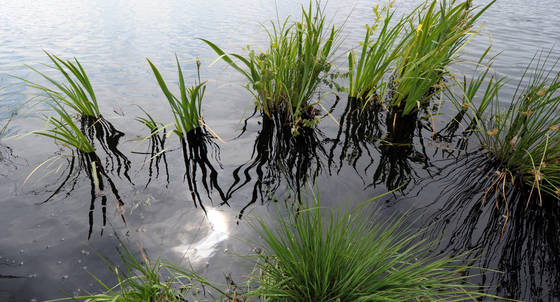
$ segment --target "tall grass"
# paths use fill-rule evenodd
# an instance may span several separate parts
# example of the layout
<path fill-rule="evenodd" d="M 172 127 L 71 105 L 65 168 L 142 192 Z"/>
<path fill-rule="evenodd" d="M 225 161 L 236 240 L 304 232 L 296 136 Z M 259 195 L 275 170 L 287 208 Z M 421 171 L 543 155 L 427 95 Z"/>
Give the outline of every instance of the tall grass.
<path fill-rule="evenodd" d="M 197 60 L 197 68 L 199 84 L 187 88 L 184 79 L 180 64 L 177 55 L 176 57 L 179 81 L 180 99 L 171 93 L 159 71 L 151 61 L 147 59 L 159 85 L 167 99 L 171 107 L 175 120 L 175 128 L 174 132 L 183 140 L 188 132 L 200 126 L 202 117 L 201 110 L 201 102 L 206 88 L 205 83 L 207 82 L 200 82 L 200 75 L 199 71 L 200 65 L 200 61 Z"/>
<path fill-rule="evenodd" d="M 348 210 L 348 203 L 335 210 L 322 207 L 317 196 L 310 200 L 302 200 L 303 205 L 289 207 L 284 210 L 277 209 L 278 218 L 269 221 L 257 216 L 252 224 L 265 243 L 251 242 L 263 250 L 256 255 L 255 266 L 251 281 L 257 283 L 258 287 L 248 293 L 248 298 L 260 298 L 264 301 L 447 301 L 472 300 L 485 295 L 474 291 L 478 288 L 467 283 L 463 272 L 470 267 L 456 258 L 437 258 L 429 252 L 434 243 L 418 239 L 422 234 L 405 223 L 405 217 L 393 217 L 385 222 L 366 216 L 367 201 L 354 210 Z"/>
<path fill-rule="evenodd" d="M 359 57 L 352 52 L 348 54 L 349 70 L 349 96 L 361 98 L 365 101 L 376 99 L 381 102 L 388 100 L 392 106 L 403 107 L 404 114 L 408 114 L 420 106 L 444 88 L 443 77 L 449 73 L 448 66 L 456 62 L 460 51 L 473 35 L 477 35 L 478 29 L 472 29 L 475 22 L 495 1 L 491 2 L 474 14 L 470 2 L 442 1 L 427 0 L 412 11 L 393 23 L 394 14 L 391 10 L 392 2 L 380 10 L 378 6 L 374 8 L 375 22 L 372 26 L 366 26 L 366 33 Z"/>
<path fill-rule="evenodd" d="M 558 131 L 560 123 L 560 115 L 558 111 L 560 104 L 560 75 L 557 71 L 553 71 L 558 65 L 558 60 L 549 65 L 550 51 L 546 56 L 536 54 L 520 79 L 513 97 L 509 105 L 504 108 L 500 103 L 498 91 L 503 80 L 499 80 L 494 83 L 490 80 L 480 104 L 471 101 L 473 93 L 468 91 L 478 90 L 478 81 L 471 82 L 463 91 L 463 100 L 460 95 L 452 99 L 459 106 L 468 107 L 467 116 L 472 125 L 470 129 L 478 139 L 481 146 L 489 152 L 490 158 L 500 163 L 503 170 L 519 175 L 524 183 L 533 188 L 535 193 L 540 195 L 540 191 L 544 191 L 554 196 L 560 196 L 560 131 Z"/>
<path fill-rule="evenodd" d="M 263 52 L 251 50 L 247 56 L 235 54 L 227 54 L 219 47 L 207 40 L 200 39 L 206 43 L 227 63 L 247 78 L 249 82 L 246 87 L 256 98 L 257 106 L 267 115 L 276 112 L 284 113 L 289 121 L 294 124 L 313 125 L 318 121 L 310 117 L 309 113 L 312 109 L 311 98 L 332 67 L 332 56 L 341 43 L 338 39 L 341 29 L 327 23 L 320 3 L 316 2 L 314 7 L 311 1 L 307 9 L 302 7 L 301 20 L 293 22 L 289 17 L 282 22 L 269 21 L 271 27 L 261 24 L 268 35 L 269 41 L 269 48 Z"/>

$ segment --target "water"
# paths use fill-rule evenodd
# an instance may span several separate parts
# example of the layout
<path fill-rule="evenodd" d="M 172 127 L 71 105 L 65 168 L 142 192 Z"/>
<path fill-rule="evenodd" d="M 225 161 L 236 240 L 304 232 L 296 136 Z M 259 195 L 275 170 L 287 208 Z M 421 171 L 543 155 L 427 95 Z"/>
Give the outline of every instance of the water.
<path fill-rule="evenodd" d="M 476 265 L 506 272 L 502 274 L 472 270 L 470 274 L 484 274 L 473 281 L 489 288 L 487 292 L 527 301 L 558 301 L 558 242 L 556 218 L 559 212 L 553 203 L 525 208 L 525 201 L 510 209 L 515 214 L 501 237 L 503 221 L 490 198 L 481 209 L 482 196 L 493 179 L 492 170 L 480 157 L 456 150 L 461 138 L 431 140 L 431 131 L 413 126 L 412 144 L 407 147 L 385 148 L 376 139 L 386 135 L 389 122 L 384 114 L 369 112 L 369 122 L 352 124 L 352 109 L 344 96 L 338 104 L 333 96 L 325 99 L 325 109 L 335 105 L 333 115 L 344 125 L 340 129 L 329 117 L 323 120 L 314 135 L 295 141 L 265 140 L 265 122 L 259 115 L 249 119 L 243 133 L 239 120 L 252 114 L 251 95 L 238 85 L 244 79 L 220 62 L 209 67 L 216 55 L 196 37 L 206 38 L 216 43 L 234 51 L 247 45 L 265 45 L 255 22 L 277 17 L 274 1 L 238 1 L 88 1 L 0 1 L 0 72 L 11 72 L 24 78 L 37 79 L 22 63 L 39 68 L 48 60 L 42 49 L 63 58 L 77 57 L 88 73 L 98 96 L 102 113 L 120 133 L 117 146 L 122 155 L 100 153 L 106 172 L 104 194 L 92 195 L 89 175 L 77 167 L 88 163 L 87 158 L 54 158 L 69 151 L 46 138 L 30 136 L 0 142 L 0 258 L 0 300 L 34 299 L 38 301 L 63 297 L 56 287 L 71 293 L 88 291 L 95 294 L 101 288 L 88 272 L 111 284 L 117 281 L 94 251 L 118 263 L 116 234 L 139 256 L 138 243 L 154 258 L 158 256 L 178 262 L 180 258 L 174 247 L 213 241 L 207 257 L 196 262 L 195 268 L 218 280 L 225 273 L 244 274 L 222 257 L 231 253 L 254 253 L 252 248 L 233 239 L 224 239 L 207 221 L 201 206 L 218 209 L 225 218 L 219 229 L 241 236 L 255 235 L 239 215 L 249 216 L 256 211 L 265 212 L 269 204 L 267 190 L 273 187 L 281 198 L 287 182 L 300 182 L 303 176 L 281 174 L 286 162 L 312 155 L 310 164 L 301 168 L 316 174 L 323 204 L 333 206 L 353 198 L 358 202 L 381 194 L 405 181 L 407 186 L 380 202 L 384 215 L 415 209 L 409 221 L 418 227 L 432 226 L 429 235 L 445 238 L 434 250 L 448 255 L 478 248 L 470 258 L 481 256 Z M 172 116 L 146 61 L 146 57 L 156 64 L 166 79 L 176 79 L 175 52 L 180 59 L 188 81 L 195 81 L 195 57 L 203 59 L 202 78 L 209 81 L 203 107 L 205 122 L 227 142 L 210 144 L 208 162 L 195 162 L 200 199 L 190 193 L 179 141 L 174 135 L 165 140 L 164 147 L 171 148 L 159 162 L 145 163 L 153 149 L 146 141 L 138 147 L 136 138 L 146 136 L 150 131 L 131 118 L 144 115 L 136 105 L 140 105 L 158 121 L 169 124 Z M 560 12 L 555 2 L 542 0 L 532 4 L 517 0 L 497 2 L 481 19 L 493 39 L 494 53 L 504 52 L 493 67 L 501 74 L 518 78 L 537 50 L 551 48 L 560 38 L 560 28 L 555 20 Z M 340 54 L 359 43 L 364 23 L 372 23 L 371 3 L 364 1 L 337 1 L 329 4 L 328 12 L 339 24 L 353 11 L 344 32 L 348 34 Z M 24 118 L 14 121 L 9 134 L 24 133 L 45 127 L 39 119 Z M 29 88 L 11 86 L 2 96 L 16 94 L 0 103 L 0 109 L 20 103 Z M 299 11 L 299 0 L 276 3 L 280 19 Z M 479 54 L 488 46 L 488 37 L 481 36 L 474 39 L 466 52 Z M 32 171 L 50 157 L 53 164 L 42 166 L 22 185 Z M 201 166 L 217 171 L 216 177 L 204 176 Z M 513 80 L 501 99 L 507 101 L 515 85 Z M 399 10 L 415 5 L 419 1 L 401 1 Z M 265 150 L 284 150 L 281 160 Z M 435 122 L 437 128 L 444 126 L 447 119 L 443 117 Z M 203 180 L 214 181 L 207 193 Z M 558 59 L 559 51 L 552 51 L 551 59 Z M 305 146 L 300 153 L 289 146 Z M 14 82 L 9 77 L 0 83 Z"/>

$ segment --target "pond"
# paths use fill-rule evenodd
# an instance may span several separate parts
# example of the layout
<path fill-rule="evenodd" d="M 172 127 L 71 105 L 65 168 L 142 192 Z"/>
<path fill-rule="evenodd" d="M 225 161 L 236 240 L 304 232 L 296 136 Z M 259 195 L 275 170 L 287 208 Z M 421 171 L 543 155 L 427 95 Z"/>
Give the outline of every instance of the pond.
<path fill-rule="evenodd" d="M 334 207 L 352 199 L 356 204 L 394 189 L 398 190 L 379 201 L 378 211 L 382 217 L 409 212 L 408 222 L 416 228 L 430 227 L 427 235 L 442 239 L 433 251 L 446 257 L 474 249 L 467 259 L 476 259 L 473 265 L 491 270 L 473 269 L 468 274 L 488 293 L 524 301 L 558 301 L 560 297 L 560 238 L 558 234 L 560 209 L 556 199 L 527 203 L 526 191 L 508 187 L 511 217 L 506 225 L 501 211 L 496 209 L 492 191 L 482 206 L 483 197 L 495 179 L 493 167 L 460 132 L 443 131 L 451 119 L 452 105 L 442 106 L 443 116 L 425 119 L 427 111 L 400 120 L 402 145 L 390 147 L 381 143 L 389 134 L 393 119 L 381 110 L 365 111 L 362 116 L 355 115 L 356 107 L 343 95 L 326 94 L 323 105 L 337 121 L 325 116 L 314 131 L 294 138 L 280 131 L 254 109 L 252 95 L 241 86 L 245 79 L 221 62 L 212 64 L 217 55 L 199 38 L 208 39 L 230 51 L 266 44 L 257 22 L 299 14 L 302 1 L 175 1 L 42 1 L 0 1 L 0 73 L 10 73 L 26 79 L 41 80 L 22 63 L 46 71 L 42 63 L 50 63 L 43 50 L 65 59 L 77 57 L 91 79 L 104 117 L 109 121 L 98 134 L 102 136 L 101 161 L 105 171 L 103 192 L 96 192 L 87 171 L 83 170 L 89 158 L 60 156 L 74 154 L 51 139 L 32 135 L 0 141 L 0 301 L 38 301 L 66 297 L 61 291 L 71 294 L 97 293 L 101 289 L 91 274 L 113 285 L 116 279 L 96 252 L 116 262 L 118 242 L 115 233 L 135 252 L 139 243 L 153 259 L 159 257 L 178 263 L 190 243 L 199 248 L 193 258 L 194 269 L 219 282 L 229 272 L 239 281 L 246 272 L 233 263 L 244 263 L 230 253 L 253 253 L 251 248 L 233 237 L 255 236 L 243 217 L 266 212 L 272 205 L 270 191 L 284 200 L 288 185 L 315 185 L 325 206 Z M 537 51 L 550 49 L 560 38 L 560 7 L 553 0 L 543 0 L 530 4 L 521 0 L 497 1 L 482 17 L 485 35 L 475 38 L 464 51 L 476 59 L 488 46 L 490 36 L 494 54 L 503 51 L 493 67 L 499 74 L 518 79 Z M 196 79 L 196 57 L 202 60 L 201 78 L 208 86 L 203 102 L 204 122 L 224 140 L 210 140 L 205 151 L 208 156 L 185 163 L 179 139 L 174 135 L 140 141 L 151 131 L 133 118 L 149 113 L 158 123 L 171 124 L 174 118 L 145 58 L 149 58 L 168 80 L 176 79 L 176 53 L 189 83 Z M 360 44 L 364 24 L 373 22 L 372 2 L 339 0 L 328 4 L 326 13 L 339 25 L 349 16 L 344 31 L 345 40 L 338 53 L 343 63 L 346 52 Z M 6 137 L 44 128 L 41 117 L 47 106 L 40 104 L 30 109 L 25 105 L 12 122 Z M 0 109 L 14 108 L 26 101 L 33 90 L 25 86 L 12 86 L 0 91 Z M 214 236 L 203 210 L 210 210 L 220 223 L 212 225 L 234 236 Z M 506 84 L 501 101 L 510 101 L 516 87 L 515 80 Z M 421 1 L 397 1 L 400 11 L 416 6 Z M 2 77 L 1 87 L 17 82 L 11 77 Z M 551 61 L 558 59 L 560 51 L 551 52 Z M 452 66 L 456 71 L 469 70 L 467 66 Z M 165 149 L 165 153 L 150 161 L 150 157 Z M 475 1 L 477 6 L 489 1 Z"/>

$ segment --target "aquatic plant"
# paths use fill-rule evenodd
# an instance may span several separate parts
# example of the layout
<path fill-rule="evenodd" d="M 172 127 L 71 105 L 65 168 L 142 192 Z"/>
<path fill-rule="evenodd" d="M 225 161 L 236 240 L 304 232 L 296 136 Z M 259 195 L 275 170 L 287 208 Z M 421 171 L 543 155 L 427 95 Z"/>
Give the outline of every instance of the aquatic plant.
<path fill-rule="evenodd" d="M 246 257 L 256 262 L 251 281 L 258 284 L 257 288 L 250 287 L 246 297 L 260 298 L 264 301 L 452 301 L 475 299 L 486 295 L 476 292 L 478 286 L 467 284 L 467 278 L 461 273 L 470 266 L 461 262 L 459 257 L 444 258 L 438 259 L 429 252 L 435 241 L 418 239 L 425 232 L 414 230 L 404 222 L 406 217 L 394 217 L 384 222 L 366 215 L 366 210 L 372 201 L 366 201 L 351 211 L 347 202 L 335 211 L 321 206 L 316 194 L 311 200 L 296 200 L 284 209 L 276 208 L 278 218 L 267 220 L 258 216 L 250 223 L 264 242 L 250 241 L 258 254 Z"/>
<path fill-rule="evenodd" d="M 349 86 L 348 93 L 350 98 L 359 98 L 365 100 L 371 99 L 375 93 L 382 94 L 387 90 L 388 81 L 387 77 L 395 67 L 393 63 L 401 55 L 403 38 L 399 44 L 397 42 L 408 20 L 403 16 L 396 24 L 392 24 L 392 20 L 395 12 L 390 11 L 394 0 L 380 10 L 378 5 L 373 8 L 375 16 L 375 23 L 372 25 L 366 25 L 366 34 L 364 39 L 361 43 L 362 46 L 358 61 L 354 52 L 348 52 L 349 76 Z"/>
<path fill-rule="evenodd" d="M 397 67 L 393 77 L 394 95 L 391 101 L 391 105 L 400 105 L 404 103 L 404 113 L 407 114 L 419 107 L 432 96 L 440 92 L 444 85 L 442 77 L 449 73 L 447 67 L 457 59 L 458 53 L 464 46 L 468 40 L 467 35 L 472 37 L 477 34 L 478 29 L 472 30 L 474 23 L 495 1 L 495 0 L 485 6 L 474 15 L 470 7 L 470 1 L 461 3 L 442 1 L 439 10 L 435 10 L 438 1 L 429 1 L 417 8 L 418 12 L 418 23 L 415 27 L 411 21 L 404 37 L 403 53 L 397 61 Z"/>
<path fill-rule="evenodd" d="M 200 126 L 202 117 L 201 110 L 201 102 L 206 88 L 205 83 L 207 82 L 200 82 L 200 61 L 197 60 L 197 68 L 199 84 L 188 88 L 186 87 L 181 67 L 177 56 L 176 54 L 176 59 L 179 79 L 180 99 L 171 93 L 159 71 L 151 61 L 147 59 L 159 85 L 167 99 L 174 115 L 175 119 L 175 128 L 174 132 L 183 140 L 188 132 Z"/>
<path fill-rule="evenodd" d="M 141 254 L 141 261 L 136 257 L 119 237 L 120 246 L 117 250 L 124 263 L 123 268 L 96 252 L 118 279 L 118 283 L 114 286 L 107 285 L 101 280 L 93 276 L 106 292 L 84 296 L 70 296 L 66 298 L 51 301 L 73 300 L 78 301 L 120 301 L 124 302 L 135 301 L 190 301 L 194 299 L 198 301 L 207 294 L 212 295 L 209 289 L 215 290 L 217 294 L 225 297 L 229 295 L 221 290 L 217 286 L 198 275 L 191 269 L 185 269 L 166 260 L 156 259 L 149 259 L 143 248 L 137 244 Z M 203 293 L 199 287 L 205 289 Z M 164 274 L 169 275 L 166 279 Z"/>
<path fill-rule="evenodd" d="M 79 115 L 91 116 L 97 118 L 101 117 L 96 97 L 93 88 L 85 71 L 75 57 L 76 64 L 69 61 L 65 61 L 44 51 L 54 64 L 54 66 L 47 66 L 60 72 L 69 84 L 62 83 L 30 66 L 26 65 L 56 87 L 52 88 L 24 79 L 18 78 L 28 83 L 33 87 L 43 91 L 51 99 L 55 102 L 59 102 L 73 109 Z"/>
<path fill-rule="evenodd" d="M 74 119 L 60 103 L 47 102 L 59 115 L 59 118 L 51 116 L 43 116 L 46 121 L 45 129 L 42 131 L 35 131 L 31 133 L 53 138 L 56 142 L 60 142 L 70 148 L 74 147 L 85 153 L 90 153 L 95 151 L 93 146 L 87 136 L 83 133 L 75 122 Z"/>
<path fill-rule="evenodd" d="M 270 40 L 268 49 L 262 53 L 249 49 L 249 53 L 246 57 L 236 54 L 227 54 L 219 47 L 207 40 L 201 39 L 207 44 L 228 64 L 247 78 L 249 82 L 246 87 L 255 96 L 257 107 L 269 116 L 274 112 L 280 112 L 286 115 L 286 119 L 291 121 L 293 133 L 297 135 L 299 126 L 312 126 L 319 121 L 314 118 L 311 98 L 332 67 L 332 56 L 342 42 L 337 39 L 342 29 L 327 25 L 321 4 L 317 1 L 314 8 L 311 1 L 307 10 L 302 6 L 301 21 L 292 22 L 289 16 L 284 22 L 269 21 L 270 28 L 263 23 L 262 27 L 267 33 Z M 239 60 L 239 66 L 234 60 Z"/>
<path fill-rule="evenodd" d="M 511 181 L 515 175 L 521 177 L 522 182 L 532 187 L 541 200 L 540 192 L 544 191 L 554 196 L 560 196 L 560 145 L 559 116 L 560 97 L 557 93 L 560 89 L 560 74 L 553 70 L 558 64 L 558 59 L 551 67 L 547 66 L 552 49 L 545 58 L 535 55 L 526 69 L 518 84 L 512 100 L 505 109 L 500 103 L 498 92 L 502 85 L 503 79 L 489 83 L 479 105 L 472 100 L 480 84 L 476 81 L 472 81 L 462 89 L 463 94 L 459 94 L 452 98 L 458 107 L 467 108 L 466 114 L 471 124 L 469 131 L 475 135 L 483 148 L 488 151 L 488 156 L 500 164 L 503 176 L 495 185 L 505 182 L 508 177 Z"/>

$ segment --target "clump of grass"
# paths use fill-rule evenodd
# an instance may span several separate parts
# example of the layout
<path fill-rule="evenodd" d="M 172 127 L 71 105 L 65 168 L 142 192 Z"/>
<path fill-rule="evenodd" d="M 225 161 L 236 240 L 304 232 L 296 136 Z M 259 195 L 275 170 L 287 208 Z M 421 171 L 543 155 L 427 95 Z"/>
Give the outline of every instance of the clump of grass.
<path fill-rule="evenodd" d="M 420 107 L 422 103 L 441 91 L 444 86 L 442 79 L 449 72 L 447 67 L 455 62 L 459 52 L 469 40 L 468 36 L 475 36 L 479 30 L 471 28 L 478 19 L 495 1 L 495 0 L 485 6 L 475 14 L 472 13 L 471 1 L 459 3 L 455 1 L 441 1 L 439 10 L 436 8 L 438 1 L 427 1 L 416 9 L 411 16 L 418 13 L 418 21 L 410 19 L 410 24 L 405 33 L 402 53 L 397 60 L 393 83 L 395 87 L 391 105 L 398 106 L 404 105 L 403 112 L 407 114 Z"/>
<path fill-rule="evenodd" d="M 174 132 L 182 139 L 184 139 L 189 131 L 201 126 L 202 115 L 201 112 L 201 102 L 206 88 L 205 83 L 207 82 L 200 82 L 200 61 L 197 60 L 197 68 L 199 84 L 192 86 L 188 88 L 186 87 L 183 75 L 177 55 L 176 56 L 177 65 L 179 80 L 180 98 L 178 98 L 170 92 L 164 80 L 159 71 L 151 61 L 147 59 L 150 65 L 158 83 L 169 103 L 175 118 L 175 128 Z M 148 125 L 155 124 L 152 120 Z"/>
<path fill-rule="evenodd" d="M 402 47 L 396 44 L 398 40 L 407 20 L 404 15 L 395 25 L 391 24 L 395 12 L 391 10 L 394 0 L 387 5 L 379 9 L 379 4 L 373 8 L 375 16 L 375 23 L 372 25 L 366 25 L 366 35 L 362 43 L 361 54 L 357 60 L 355 52 L 348 52 L 349 72 L 349 86 L 348 93 L 350 98 L 359 98 L 365 100 L 372 98 L 372 95 L 381 91 L 385 91 L 388 83 L 386 78 L 394 68 L 394 61 L 399 57 Z"/>
<path fill-rule="evenodd" d="M 394 0 L 380 10 L 378 6 L 374 8 L 375 22 L 372 26 L 366 25 L 366 33 L 359 57 L 352 53 L 348 53 L 349 71 L 349 96 L 368 101 L 374 99 L 381 102 L 387 99 L 392 106 L 402 107 L 404 114 L 409 114 L 444 88 L 443 77 L 449 73 L 447 67 L 457 61 L 460 51 L 473 35 L 477 35 L 478 29 L 472 29 L 475 22 L 495 1 L 491 2 L 474 14 L 469 1 L 459 3 L 455 1 L 441 1 L 438 9 L 438 1 L 427 0 L 408 14 L 403 15 L 396 23 L 392 21 L 395 13 L 390 11 Z"/>
<path fill-rule="evenodd" d="M 54 55 L 45 52 L 55 66 L 47 66 L 60 72 L 69 84 L 62 83 L 28 65 L 25 65 L 33 70 L 49 82 L 55 86 L 55 88 L 50 88 L 46 86 L 23 79 L 22 80 L 30 84 L 31 86 L 40 90 L 47 94 L 54 102 L 63 104 L 73 109 L 78 114 L 84 116 L 89 116 L 97 118 L 101 117 L 96 97 L 93 88 L 85 71 L 77 59 L 75 64 L 68 60 L 66 61 L 59 58 Z"/>
<path fill-rule="evenodd" d="M 503 169 L 502 174 L 512 174 L 520 176 L 523 182 L 533 188 L 530 192 L 546 192 L 554 196 L 560 196 L 560 135 L 559 127 L 560 117 L 558 110 L 560 103 L 560 74 L 552 71 L 558 64 L 558 60 L 553 63 L 551 67 L 547 67 L 551 51 L 545 58 L 535 55 L 520 80 L 512 100 L 506 108 L 500 105 L 498 91 L 503 84 L 503 79 L 489 83 L 480 104 L 471 101 L 480 85 L 478 81 L 473 81 L 464 86 L 462 100 L 460 95 L 452 98 L 457 106 L 470 109 L 466 112 L 471 125 L 470 130 L 478 139 L 480 145 L 487 151 L 490 158 L 499 163 Z"/>
<path fill-rule="evenodd" d="M 246 77 L 249 82 L 246 87 L 255 97 L 257 106 L 269 117 L 272 113 L 279 112 L 286 115 L 286 119 L 292 122 L 295 135 L 297 131 L 297 124 L 312 126 L 319 121 L 308 114 L 312 109 L 311 98 L 332 67 L 332 56 L 341 43 L 337 39 L 342 28 L 331 27 L 327 22 L 320 3 L 316 1 L 315 8 L 310 1 L 308 9 L 302 8 L 301 21 L 292 22 L 290 16 L 282 22 L 270 21 L 270 28 L 261 23 L 270 40 L 269 48 L 262 53 L 251 49 L 247 56 L 235 54 L 227 54 L 220 48 L 208 40 L 200 39 L 207 44 L 227 63 Z"/>
<path fill-rule="evenodd" d="M 149 259 L 142 247 L 138 246 L 141 252 L 141 260 L 137 259 L 124 243 L 120 241 L 120 248 L 118 252 L 125 265 L 123 269 L 100 254 L 98 255 L 108 266 L 118 279 L 118 285 L 110 286 L 93 276 L 104 289 L 104 293 L 73 297 L 64 298 L 50 301 L 72 300 L 77 301 L 121 301 L 125 302 L 134 301 L 166 301 L 175 302 L 196 300 L 200 301 L 202 297 L 213 294 L 208 289 L 215 290 L 216 296 L 228 296 L 217 287 L 192 271 L 173 264 L 166 260 L 154 259 Z M 170 275 L 166 279 L 163 274 Z"/>
<path fill-rule="evenodd" d="M 34 131 L 32 133 L 50 137 L 70 148 L 76 148 L 86 153 L 95 152 L 91 140 L 87 137 L 86 132 L 93 124 L 84 125 L 84 121 L 88 120 L 92 120 L 96 123 L 102 119 L 99 109 L 95 93 L 87 75 L 82 66 L 75 57 L 75 64 L 68 60 L 66 61 L 54 55 L 45 52 L 54 65 L 52 66 L 45 65 L 61 73 L 67 83 L 60 82 L 44 73 L 28 65 L 25 65 L 34 71 L 48 81 L 53 87 L 37 83 L 23 78 L 15 77 L 27 83 L 32 87 L 40 91 L 36 97 L 44 98 L 48 104 L 59 116 L 44 116 L 46 123 L 44 131 Z M 80 122 L 76 122 L 79 117 Z M 81 122 L 81 127 L 77 125 Z"/>
<path fill-rule="evenodd" d="M 334 211 L 321 206 L 318 198 L 314 198 L 292 208 L 286 208 L 287 215 L 277 208 L 278 218 L 271 221 L 256 217 L 252 224 L 264 241 L 264 246 L 257 242 L 250 242 L 260 249 L 254 258 L 256 268 L 252 275 L 251 282 L 256 282 L 259 286 L 247 294 L 251 298 L 260 298 L 265 301 L 453 301 L 473 299 L 486 295 L 475 291 L 478 287 L 468 284 L 463 272 L 469 268 L 469 264 L 462 264 L 459 258 L 437 258 L 429 252 L 434 243 L 418 239 L 424 232 L 415 230 L 405 224 L 405 217 L 393 217 L 385 222 L 366 216 L 365 210 L 370 200 L 350 211 L 347 203 Z"/>
<path fill-rule="evenodd" d="M 46 123 L 44 131 L 34 131 L 32 133 L 52 138 L 57 142 L 59 142 L 72 149 L 72 147 L 76 148 L 85 153 L 90 153 L 95 151 L 93 146 L 85 134 L 80 129 L 75 122 L 73 117 L 69 114 L 63 106 L 58 103 L 49 102 L 48 104 L 59 114 L 59 118 L 51 116 L 50 117 L 44 116 Z"/>

